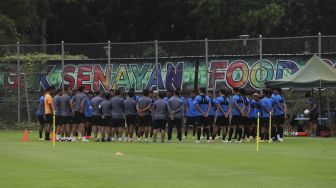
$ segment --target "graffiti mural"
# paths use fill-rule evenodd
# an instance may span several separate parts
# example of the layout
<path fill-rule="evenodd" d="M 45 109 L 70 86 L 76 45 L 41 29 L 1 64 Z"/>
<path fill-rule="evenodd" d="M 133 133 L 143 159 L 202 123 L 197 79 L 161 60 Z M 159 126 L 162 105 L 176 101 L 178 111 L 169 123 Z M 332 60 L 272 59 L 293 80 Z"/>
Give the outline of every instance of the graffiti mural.
<path fill-rule="evenodd" d="M 206 83 L 206 69 L 204 58 L 159 59 L 159 66 L 157 67 L 152 59 L 130 60 L 120 60 L 112 63 L 109 69 L 106 61 L 102 60 L 96 60 L 66 61 L 64 69 L 64 80 L 66 85 L 73 89 L 84 86 L 86 90 L 108 90 L 109 85 L 113 88 L 124 88 L 126 91 L 133 87 L 138 93 L 144 88 L 164 90 L 169 89 L 176 89 L 183 90 L 184 92 L 192 90 L 196 87 L 202 87 L 208 85 L 209 89 L 218 88 L 224 88 L 229 89 L 235 87 L 243 87 L 250 90 L 257 90 L 260 86 L 260 81 L 279 79 L 289 76 L 301 69 L 309 58 L 308 56 L 296 57 L 264 57 L 263 61 L 256 58 L 209 58 L 208 83 Z M 32 90 L 39 90 L 52 85 L 60 88 L 62 80 L 62 73 L 61 63 L 57 61 L 50 61 L 43 70 L 37 70 L 28 76 L 34 77 L 35 82 L 26 86 Z M 2 65 L 0 71 L 0 88 L 14 89 L 17 88 L 18 83 L 15 64 L 6 66 Z M 333 57 L 325 57 L 324 61 L 335 68 L 336 66 L 336 59 Z M 260 64 L 262 64 L 262 73 L 260 77 Z"/>

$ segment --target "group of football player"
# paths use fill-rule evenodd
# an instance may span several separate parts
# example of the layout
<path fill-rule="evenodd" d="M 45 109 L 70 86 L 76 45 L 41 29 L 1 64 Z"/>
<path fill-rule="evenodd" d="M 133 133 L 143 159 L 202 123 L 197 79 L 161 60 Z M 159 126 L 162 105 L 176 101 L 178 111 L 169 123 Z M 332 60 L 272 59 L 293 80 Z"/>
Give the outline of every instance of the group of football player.
<path fill-rule="evenodd" d="M 280 88 L 264 89 L 261 94 L 246 92 L 241 88 L 234 88 L 230 91 L 222 89 L 218 93 L 201 88 L 197 91 L 191 91 L 189 97 L 185 98 L 178 90 L 168 90 L 164 92 L 154 90 L 144 89 L 139 97 L 133 87 L 127 93 L 118 89 L 112 89 L 107 92 L 93 91 L 84 92 L 84 87 L 79 87 L 76 91 L 70 90 L 68 86 L 56 90 L 51 86 L 45 90 L 39 99 L 37 115 L 40 126 L 39 135 L 39 140 L 50 140 L 50 131 L 55 123 L 57 141 L 78 141 L 80 135 L 81 142 L 88 142 L 90 137 L 96 142 L 151 142 L 172 142 L 174 129 L 176 129 L 178 144 L 188 137 L 188 132 L 192 130 L 192 136 L 198 144 L 204 137 L 209 144 L 218 139 L 223 143 L 230 143 L 235 138 L 237 143 L 253 141 L 259 131 L 261 142 L 268 140 L 283 142 L 283 125 L 287 115 L 287 109 Z M 259 116 L 259 130 L 256 128 Z M 269 134 L 269 126 L 271 126 L 271 134 Z M 45 138 L 41 138 L 44 130 Z M 219 95 L 214 98 L 213 93 Z"/>

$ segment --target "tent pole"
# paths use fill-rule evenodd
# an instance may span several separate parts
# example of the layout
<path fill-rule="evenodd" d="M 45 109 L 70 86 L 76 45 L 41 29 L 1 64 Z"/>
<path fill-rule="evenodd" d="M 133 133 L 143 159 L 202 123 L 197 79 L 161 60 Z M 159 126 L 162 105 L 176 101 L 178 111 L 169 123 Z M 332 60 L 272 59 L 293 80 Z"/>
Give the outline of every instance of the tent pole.
<path fill-rule="evenodd" d="M 331 126 L 331 121 L 330 106 L 330 101 L 328 93 L 328 88 L 326 88 L 327 102 L 327 109 L 328 117 L 327 115 L 328 121 L 328 125 L 330 129 Z"/>
<path fill-rule="evenodd" d="M 319 88 L 319 122 L 318 120 L 320 126 L 322 123 L 322 121 L 321 116 L 322 118 L 321 111 L 321 88 Z"/>

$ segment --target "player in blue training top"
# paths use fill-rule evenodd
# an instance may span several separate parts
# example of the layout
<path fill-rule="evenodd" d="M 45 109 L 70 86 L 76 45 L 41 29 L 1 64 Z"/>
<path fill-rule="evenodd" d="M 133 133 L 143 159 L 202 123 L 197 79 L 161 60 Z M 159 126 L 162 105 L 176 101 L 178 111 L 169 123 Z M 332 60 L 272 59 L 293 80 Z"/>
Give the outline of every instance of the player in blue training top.
<path fill-rule="evenodd" d="M 272 97 L 274 104 L 274 119 L 273 117 L 275 129 L 274 131 L 274 135 L 272 136 L 273 140 L 283 142 L 283 127 L 284 121 L 287 117 L 287 109 L 283 96 L 281 95 L 282 91 L 281 88 L 274 88 L 273 91 Z"/>
<path fill-rule="evenodd" d="M 92 116 L 93 114 L 92 101 L 94 94 L 92 91 L 90 91 L 87 93 L 87 97 L 85 101 L 85 109 L 84 113 L 86 122 L 85 130 L 85 134 L 86 138 L 91 138 L 92 126 L 92 121 L 93 123 Z"/>
<path fill-rule="evenodd" d="M 248 143 L 249 142 L 254 138 L 256 137 L 256 127 L 257 123 L 258 113 L 260 113 L 260 105 L 259 94 L 254 92 L 252 100 L 251 98 L 250 101 L 250 110 L 248 116 L 249 120 L 249 123 L 248 127 L 250 135 L 248 139 Z"/>
<path fill-rule="evenodd" d="M 197 139 L 196 143 L 200 143 L 201 132 L 201 128 L 205 129 L 206 134 L 208 142 L 209 142 L 209 127 L 210 125 L 208 115 L 209 117 L 209 113 L 211 106 L 211 101 L 209 97 L 205 95 L 206 91 L 205 88 L 200 88 L 199 90 L 199 94 L 195 99 L 195 104 L 198 111 L 197 112 L 197 123 L 198 121 L 197 130 Z"/>
<path fill-rule="evenodd" d="M 191 126 L 193 130 L 193 138 L 195 135 L 196 131 L 197 117 L 198 111 L 195 104 L 195 98 L 196 96 L 195 91 L 191 91 L 190 96 L 191 97 L 187 99 L 186 104 L 186 117 L 187 115 L 185 130 L 184 128 L 185 133 L 185 137 L 186 139 L 188 134 L 188 130 Z"/>
<path fill-rule="evenodd" d="M 242 120 L 242 116 L 244 113 L 244 100 L 240 93 L 239 88 L 233 88 L 232 91 L 233 95 L 231 98 L 232 104 L 231 102 L 232 114 L 231 124 L 230 128 L 228 141 L 227 139 L 225 142 L 230 144 L 234 128 L 236 128 L 236 130 L 238 134 L 238 140 L 235 142 L 240 143 L 241 143 L 243 123 Z"/>
<path fill-rule="evenodd" d="M 210 103 L 211 105 L 209 113 L 209 117 L 208 120 L 209 118 L 210 130 L 210 141 L 211 143 L 214 139 L 212 138 L 213 128 L 214 130 L 215 117 L 216 119 L 215 115 L 217 114 L 217 107 L 218 103 L 216 99 L 214 98 L 213 97 L 213 91 L 211 90 L 208 91 L 208 96 L 210 99 Z M 204 132 L 205 134 L 205 131 Z"/>
<path fill-rule="evenodd" d="M 230 107 L 230 101 L 226 94 L 225 90 L 223 89 L 221 89 L 219 95 L 220 95 L 217 99 L 217 118 L 215 126 L 213 131 L 212 138 L 214 140 L 217 134 L 218 131 L 219 133 L 222 129 L 223 130 L 222 141 L 220 141 L 224 143 L 227 132 L 229 124 Z"/>
<path fill-rule="evenodd" d="M 273 101 L 271 98 L 271 91 L 267 89 L 264 89 L 263 92 L 263 97 L 261 100 L 261 109 L 262 113 L 261 118 L 261 140 L 262 142 L 268 140 L 269 138 L 268 133 L 269 119 L 272 112 L 273 114 L 273 105 L 274 107 Z"/>
<path fill-rule="evenodd" d="M 250 137 L 250 133 L 248 128 L 249 122 L 248 113 L 249 115 L 250 107 L 250 95 L 242 88 L 241 87 L 240 92 L 241 96 L 243 97 L 244 105 L 242 118 L 243 130 L 243 135 L 242 137 L 243 139 L 248 138 Z M 248 139 L 247 141 L 249 141 Z"/>
<path fill-rule="evenodd" d="M 39 132 L 39 140 L 45 140 L 42 137 L 43 132 L 45 123 L 44 112 L 44 94 L 45 96 L 44 92 L 43 92 L 39 99 L 37 111 L 36 113 L 38 121 L 40 125 Z"/>

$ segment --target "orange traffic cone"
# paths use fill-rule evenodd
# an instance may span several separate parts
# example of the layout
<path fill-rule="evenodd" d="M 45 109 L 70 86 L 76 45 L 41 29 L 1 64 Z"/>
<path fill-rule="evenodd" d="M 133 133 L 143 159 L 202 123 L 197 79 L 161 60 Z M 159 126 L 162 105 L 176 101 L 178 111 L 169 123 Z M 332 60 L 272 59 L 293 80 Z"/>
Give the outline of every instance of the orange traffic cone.
<path fill-rule="evenodd" d="M 22 139 L 23 142 L 28 142 L 29 138 L 28 140 L 28 129 L 25 129 L 23 138 Z"/>

